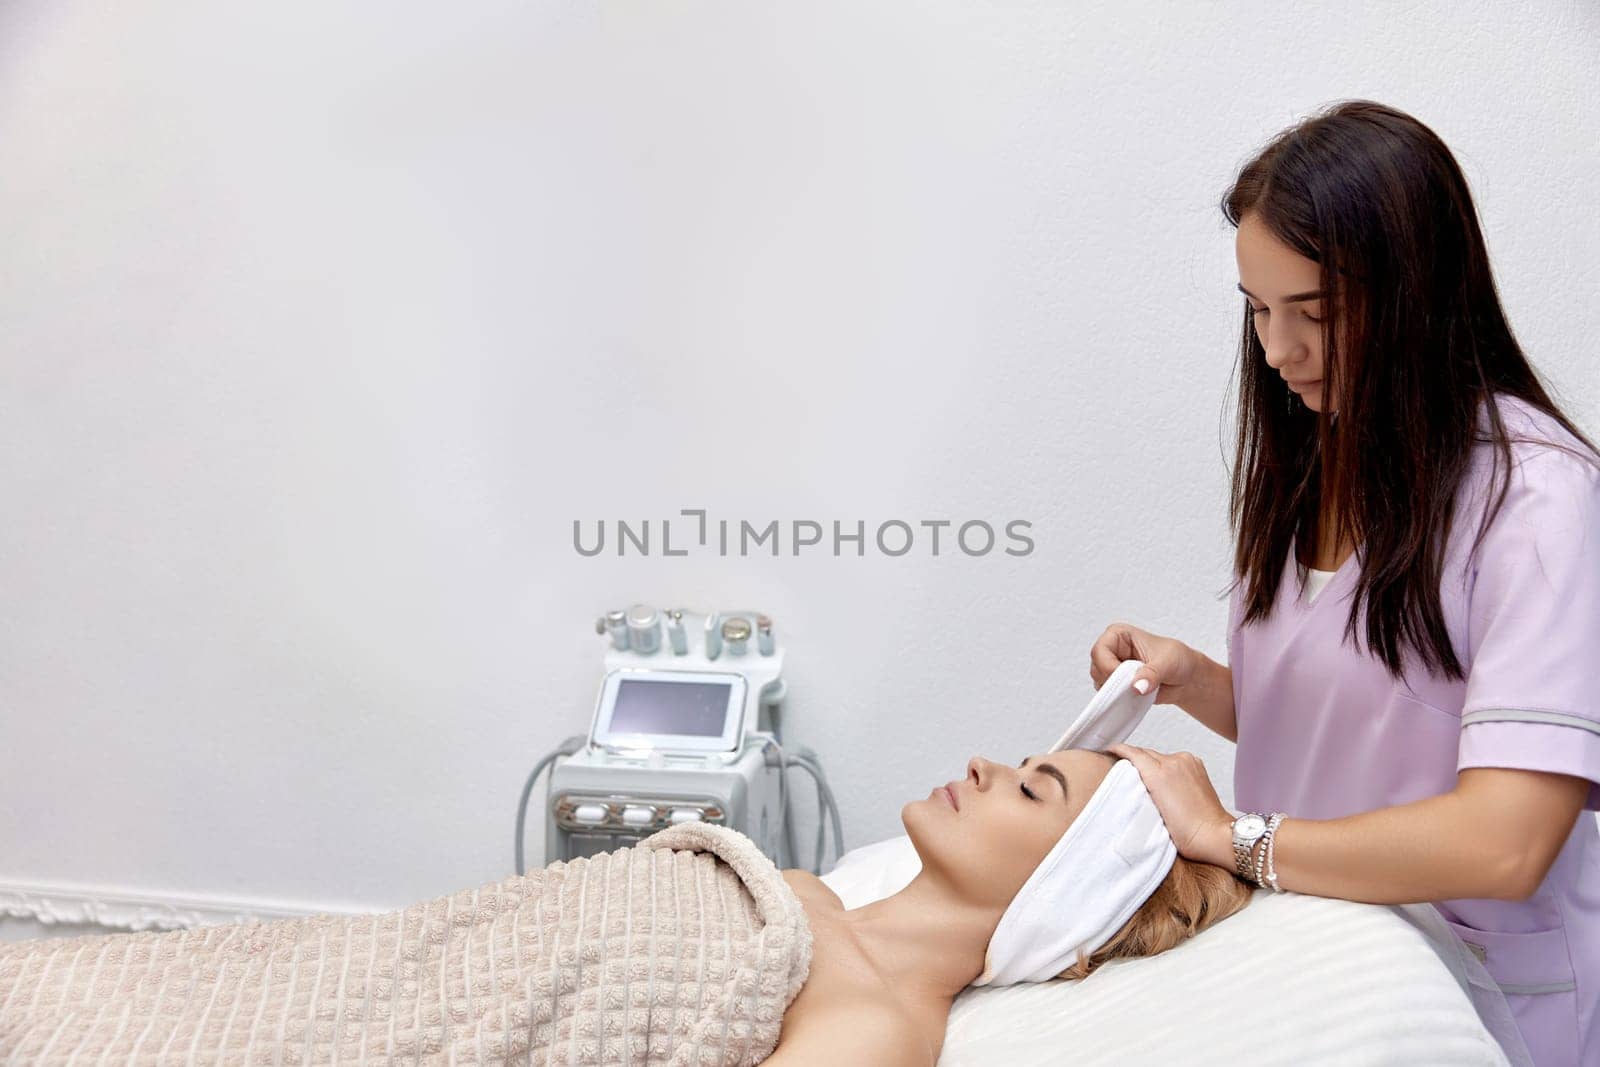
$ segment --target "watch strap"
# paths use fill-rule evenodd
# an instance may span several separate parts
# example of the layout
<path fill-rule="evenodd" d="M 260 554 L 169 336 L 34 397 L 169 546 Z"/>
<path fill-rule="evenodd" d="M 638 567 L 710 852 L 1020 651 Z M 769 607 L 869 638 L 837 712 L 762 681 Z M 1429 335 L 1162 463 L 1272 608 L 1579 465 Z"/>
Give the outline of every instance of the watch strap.
<path fill-rule="evenodd" d="M 1235 828 L 1232 842 L 1234 850 L 1235 872 L 1243 880 L 1252 881 L 1252 853 L 1255 847 L 1261 840 L 1265 832 L 1247 841 L 1242 839 L 1237 831 L 1237 821 L 1253 814 L 1265 822 L 1267 818 L 1265 813 L 1247 812 L 1240 815 L 1235 821 Z"/>

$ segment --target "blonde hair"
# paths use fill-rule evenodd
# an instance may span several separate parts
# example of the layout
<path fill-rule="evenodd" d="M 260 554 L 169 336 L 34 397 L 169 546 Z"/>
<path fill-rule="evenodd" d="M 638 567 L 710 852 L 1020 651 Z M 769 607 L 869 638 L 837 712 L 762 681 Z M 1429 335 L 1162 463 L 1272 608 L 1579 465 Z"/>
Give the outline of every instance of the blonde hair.
<path fill-rule="evenodd" d="M 1241 879 L 1230 869 L 1177 856 L 1167 876 L 1123 926 L 1087 959 L 1080 949 L 1077 962 L 1059 974 L 1059 978 L 1082 979 L 1110 960 L 1149 957 L 1167 950 L 1243 909 L 1251 901 L 1254 887 Z"/>

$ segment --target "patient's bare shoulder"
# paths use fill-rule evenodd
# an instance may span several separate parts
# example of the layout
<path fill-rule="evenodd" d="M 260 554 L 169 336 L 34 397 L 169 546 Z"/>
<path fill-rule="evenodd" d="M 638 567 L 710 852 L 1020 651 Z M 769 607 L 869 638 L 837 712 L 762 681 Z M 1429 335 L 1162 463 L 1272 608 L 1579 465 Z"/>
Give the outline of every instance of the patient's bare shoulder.
<path fill-rule="evenodd" d="M 802 869 L 786 869 L 780 872 L 786 882 L 801 900 L 803 906 L 809 909 L 814 906 L 829 907 L 842 910 L 842 900 L 816 875 Z"/>

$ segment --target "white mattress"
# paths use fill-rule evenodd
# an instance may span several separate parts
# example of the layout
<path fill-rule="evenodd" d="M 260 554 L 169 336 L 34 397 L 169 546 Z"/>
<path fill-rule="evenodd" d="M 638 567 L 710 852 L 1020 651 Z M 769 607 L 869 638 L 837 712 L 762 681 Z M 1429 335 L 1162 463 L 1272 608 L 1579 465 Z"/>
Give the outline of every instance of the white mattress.
<path fill-rule="evenodd" d="M 1482 968 L 1430 905 L 1385 906 L 1258 889 L 1247 908 L 1184 944 L 1151 958 L 1110 962 L 1085 980 L 965 990 L 954 1003 L 939 1067 L 1118 1064 L 1374 1065 L 1450 1064 L 1465 1067 L 1531 1064 L 1503 997 Z M 849 852 L 824 880 L 850 908 L 899 890 L 920 867 L 907 839 L 900 838 Z"/>

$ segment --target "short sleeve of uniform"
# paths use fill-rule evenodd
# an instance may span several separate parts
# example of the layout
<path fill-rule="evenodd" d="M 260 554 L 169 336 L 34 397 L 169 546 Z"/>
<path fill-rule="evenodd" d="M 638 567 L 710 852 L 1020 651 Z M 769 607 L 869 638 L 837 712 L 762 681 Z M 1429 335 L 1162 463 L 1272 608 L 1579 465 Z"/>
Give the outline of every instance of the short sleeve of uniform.
<path fill-rule="evenodd" d="M 1592 783 L 1584 807 L 1600 811 L 1600 473 L 1594 464 L 1553 447 L 1512 454 L 1515 462 L 1505 500 L 1486 533 L 1476 557 L 1467 613 L 1469 662 L 1457 767 L 1503 767 L 1553 772 L 1584 777 Z M 1470 522 L 1470 535 L 1475 537 L 1482 513 L 1457 517 L 1457 523 Z"/>

